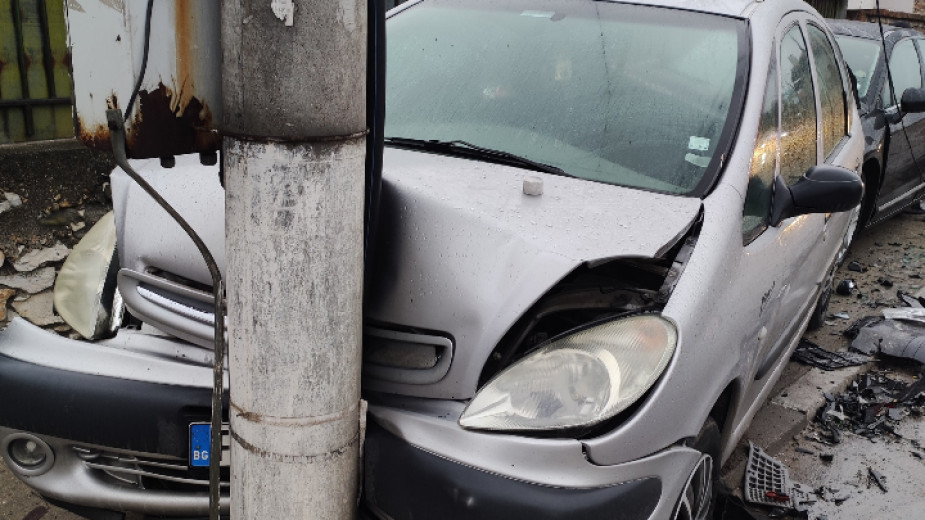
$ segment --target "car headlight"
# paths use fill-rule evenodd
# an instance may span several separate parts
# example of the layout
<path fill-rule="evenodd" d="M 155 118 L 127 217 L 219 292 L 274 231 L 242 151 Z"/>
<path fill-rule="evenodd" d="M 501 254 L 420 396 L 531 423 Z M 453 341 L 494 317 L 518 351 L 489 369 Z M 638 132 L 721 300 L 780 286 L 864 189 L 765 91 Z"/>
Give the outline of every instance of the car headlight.
<path fill-rule="evenodd" d="M 654 384 L 669 362 L 677 344 L 677 333 L 674 325 L 657 315 L 638 315 L 598 324 L 552 340 L 501 372 L 482 388 L 466 408 L 458 422 L 462 427 L 472 429 L 518 431 L 543 431 L 588 426 L 607 420 L 624 410 L 637 400 Z"/>
<path fill-rule="evenodd" d="M 54 290 L 54 305 L 59 315 L 76 331 L 85 338 L 94 339 L 111 336 L 121 318 L 122 303 L 116 288 L 116 234 L 113 211 L 105 215 L 93 226 L 73 249 L 64 263 L 56 279 Z"/>

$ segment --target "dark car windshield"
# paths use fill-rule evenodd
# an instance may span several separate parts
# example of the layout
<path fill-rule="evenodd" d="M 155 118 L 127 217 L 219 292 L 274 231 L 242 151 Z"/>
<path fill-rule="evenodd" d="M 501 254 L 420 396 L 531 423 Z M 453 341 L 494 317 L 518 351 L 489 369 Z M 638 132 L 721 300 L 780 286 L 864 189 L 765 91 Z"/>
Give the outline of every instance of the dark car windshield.
<path fill-rule="evenodd" d="M 861 38 L 839 35 L 835 35 L 845 60 L 851 69 L 857 80 L 858 95 L 862 98 L 866 96 L 879 59 L 882 53 L 880 42 Z"/>
<path fill-rule="evenodd" d="M 744 77 L 745 23 L 741 20 L 668 9 L 595 2 L 545 1 L 514 2 L 441 0 L 416 5 L 388 20 L 386 136 L 425 140 L 459 141 L 520 156 L 535 162 L 560 168 L 569 175 L 591 180 L 663 192 L 685 194 L 694 192 L 717 173 L 732 114 L 738 114 L 737 78 Z"/>

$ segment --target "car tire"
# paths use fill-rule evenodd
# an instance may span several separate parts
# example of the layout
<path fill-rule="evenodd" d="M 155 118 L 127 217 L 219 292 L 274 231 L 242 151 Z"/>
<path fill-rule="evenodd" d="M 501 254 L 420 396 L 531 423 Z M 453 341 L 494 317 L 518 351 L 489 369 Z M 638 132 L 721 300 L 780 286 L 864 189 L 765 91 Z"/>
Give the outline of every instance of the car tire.
<path fill-rule="evenodd" d="M 713 418 L 708 418 L 690 447 L 698 451 L 701 455 L 689 476 L 672 516 L 672 520 L 711 520 L 713 516 L 719 480 L 721 439 L 719 427 Z"/>

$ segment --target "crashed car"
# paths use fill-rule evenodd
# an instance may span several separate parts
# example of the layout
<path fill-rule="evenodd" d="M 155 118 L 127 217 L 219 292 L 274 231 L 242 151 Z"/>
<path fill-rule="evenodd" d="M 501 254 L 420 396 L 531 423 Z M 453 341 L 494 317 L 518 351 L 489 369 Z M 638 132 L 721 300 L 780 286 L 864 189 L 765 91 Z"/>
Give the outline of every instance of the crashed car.
<path fill-rule="evenodd" d="M 380 205 L 368 254 L 362 391 L 369 406 L 363 461 L 363 508 L 381 519 L 458 518 L 709 519 L 717 473 L 765 399 L 812 316 L 851 237 L 863 188 L 859 176 L 864 142 L 847 69 L 824 20 L 803 1 L 657 0 L 648 2 L 429 0 L 407 3 L 389 13 L 386 144 Z M 113 338 L 90 341 L 63 339 L 16 319 L 0 337 L 0 444 L 7 466 L 38 493 L 82 511 L 138 511 L 151 515 L 190 517 L 207 513 L 207 480 L 191 446 L 190 425 L 209 420 L 212 327 L 210 275 L 190 242 L 122 171 L 112 177 L 116 247 L 69 270 L 60 285 L 72 289 L 59 306 L 97 309 L 86 314 L 92 336 L 108 329 L 118 305 L 105 302 L 111 272 L 126 311 Z M 198 230 L 223 266 L 223 195 L 216 169 L 179 156 L 173 169 L 162 169 L 156 161 L 138 161 L 134 167 Z M 117 270 L 104 260 L 117 248 Z"/>
<path fill-rule="evenodd" d="M 862 173 L 866 189 L 859 219 L 860 230 L 896 214 L 919 200 L 925 189 L 925 94 L 921 56 L 925 49 L 925 36 L 915 30 L 883 25 L 883 41 L 879 25 L 875 23 L 841 20 L 828 20 L 846 61 L 856 80 L 861 122 L 867 136 Z M 890 74 L 884 56 L 884 47 L 889 58 Z"/>

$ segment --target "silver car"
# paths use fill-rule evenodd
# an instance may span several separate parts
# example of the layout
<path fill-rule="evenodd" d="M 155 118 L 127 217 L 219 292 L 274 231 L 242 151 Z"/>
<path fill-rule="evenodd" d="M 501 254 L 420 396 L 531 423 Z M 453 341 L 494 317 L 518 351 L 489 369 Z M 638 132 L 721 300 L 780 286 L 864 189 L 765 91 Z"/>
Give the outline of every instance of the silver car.
<path fill-rule="evenodd" d="M 638 3 L 550 0 L 425 0 L 402 5 L 389 14 L 386 142 L 381 204 L 368 254 L 363 383 L 370 410 L 364 450 L 364 509 L 381 519 L 460 518 L 709 519 L 717 471 L 760 407 L 809 321 L 824 311 L 825 295 L 857 220 L 863 138 L 846 67 L 822 18 L 803 1 L 660 0 Z M 59 311 L 90 338 L 106 336 L 119 294 L 128 310 L 113 338 L 86 342 L 63 339 L 16 320 L 0 337 L 0 438 L 6 464 L 38 493 L 76 507 L 178 516 L 206 514 L 206 477 L 191 449 L 190 424 L 208 420 L 212 327 L 210 278 L 194 247 L 153 203 L 117 169 L 112 176 L 115 222 L 94 236 L 118 238 L 118 277 L 104 277 L 113 248 L 77 259 L 59 277 Z M 204 235 L 223 266 L 223 196 L 216 170 L 182 156 L 172 170 L 144 160 L 135 166 Z M 80 250 L 99 250 L 105 238 L 89 238 Z"/>

